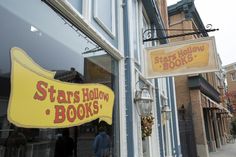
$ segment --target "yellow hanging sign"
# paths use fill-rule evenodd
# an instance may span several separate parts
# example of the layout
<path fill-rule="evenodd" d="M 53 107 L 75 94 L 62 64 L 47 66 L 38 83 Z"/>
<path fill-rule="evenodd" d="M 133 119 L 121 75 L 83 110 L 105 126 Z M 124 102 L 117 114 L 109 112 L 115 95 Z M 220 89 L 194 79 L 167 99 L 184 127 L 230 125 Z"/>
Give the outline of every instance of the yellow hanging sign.
<path fill-rule="evenodd" d="M 185 75 L 200 73 L 218 71 L 219 69 L 216 49 L 214 37 L 210 37 L 206 38 L 202 38 L 191 40 L 167 44 L 155 47 L 146 48 L 144 52 L 145 59 L 145 74 L 146 78 L 152 78 L 172 76 Z"/>
<path fill-rule="evenodd" d="M 20 48 L 11 48 L 11 60 L 12 64 L 11 75 L 11 93 L 8 108 L 8 120 L 18 126 L 28 128 L 60 128 L 76 126 L 92 121 L 98 118 L 101 120 L 105 121 L 109 124 L 112 124 L 112 115 L 114 100 L 114 94 L 112 90 L 106 86 L 101 84 L 84 84 L 66 83 L 53 79 L 55 74 L 42 68 L 38 65 Z"/>

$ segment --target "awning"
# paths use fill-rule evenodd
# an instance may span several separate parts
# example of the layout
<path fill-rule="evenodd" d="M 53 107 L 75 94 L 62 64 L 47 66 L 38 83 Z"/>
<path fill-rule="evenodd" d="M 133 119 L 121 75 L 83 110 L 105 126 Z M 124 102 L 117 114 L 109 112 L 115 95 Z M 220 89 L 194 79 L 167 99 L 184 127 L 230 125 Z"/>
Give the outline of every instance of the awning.
<path fill-rule="evenodd" d="M 215 109 L 222 110 L 224 107 L 216 102 L 214 101 L 210 98 L 203 94 L 201 94 L 201 104 L 203 108 L 213 109 L 211 110 Z"/>
<path fill-rule="evenodd" d="M 222 105 L 222 103 L 219 104 L 208 97 L 206 95 L 202 94 L 201 95 L 201 104 L 203 108 L 206 108 L 210 110 L 219 110 L 218 113 L 219 114 L 225 114 L 229 116 L 229 117 L 233 117 L 233 116 L 229 110 L 225 107 Z"/>

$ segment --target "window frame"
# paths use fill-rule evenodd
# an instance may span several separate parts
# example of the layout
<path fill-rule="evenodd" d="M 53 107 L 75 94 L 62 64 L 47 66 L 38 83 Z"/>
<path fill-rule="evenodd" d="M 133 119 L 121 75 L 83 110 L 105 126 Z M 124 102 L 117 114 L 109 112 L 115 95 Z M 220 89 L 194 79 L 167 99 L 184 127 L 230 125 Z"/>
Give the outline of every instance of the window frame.
<path fill-rule="evenodd" d="M 231 74 L 230 72 L 230 76 L 232 81 L 236 81 L 236 72 L 232 72 Z"/>

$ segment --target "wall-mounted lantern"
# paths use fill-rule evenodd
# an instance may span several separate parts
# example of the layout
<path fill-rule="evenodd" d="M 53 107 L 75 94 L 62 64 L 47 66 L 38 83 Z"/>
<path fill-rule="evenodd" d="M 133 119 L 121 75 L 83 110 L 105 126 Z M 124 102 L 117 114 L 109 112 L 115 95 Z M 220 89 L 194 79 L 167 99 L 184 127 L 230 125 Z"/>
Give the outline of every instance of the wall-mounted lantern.
<path fill-rule="evenodd" d="M 140 116 L 144 116 L 151 115 L 152 107 L 153 98 L 151 96 L 147 87 L 142 87 L 141 90 L 137 90 L 135 93 L 135 96 L 134 101 L 136 105 L 138 113 Z"/>
<path fill-rule="evenodd" d="M 162 112 L 165 116 L 166 120 L 169 120 L 171 116 L 171 110 L 167 104 L 164 104 L 162 108 Z"/>
<path fill-rule="evenodd" d="M 152 105 L 153 99 L 150 94 L 149 89 L 147 87 L 143 87 L 139 90 L 136 90 L 135 95 L 134 101 L 136 105 L 139 116 L 141 116 L 141 125 L 142 135 L 142 139 L 145 139 L 145 137 L 151 136 L 152 132 L 152 126 L 154 123 L 154 117 L 152 115 Z"/>

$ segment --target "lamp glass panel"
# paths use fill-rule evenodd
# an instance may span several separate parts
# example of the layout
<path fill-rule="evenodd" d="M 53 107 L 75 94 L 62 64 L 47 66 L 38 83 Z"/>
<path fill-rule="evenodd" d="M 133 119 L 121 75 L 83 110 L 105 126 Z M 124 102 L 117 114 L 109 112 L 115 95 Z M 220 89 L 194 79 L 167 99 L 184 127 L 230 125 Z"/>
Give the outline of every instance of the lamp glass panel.
<path fill-rule="evenodd" d="M 146 115 L 151 113 L 151 110 L 152 108 L 150 100 L 140 100 L 140 110 L 142 115 Z"/>
<path fill-rule="evenodd" d="M 147 99 L 151 99 L 151 97 L 149 91 L 147 89 L 143 89 L 142 92 L 142 93 L 141 97 Z"/>

